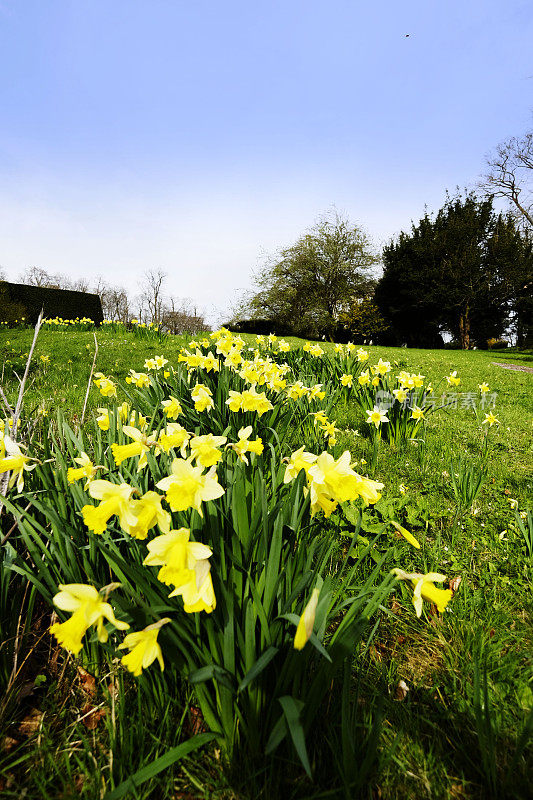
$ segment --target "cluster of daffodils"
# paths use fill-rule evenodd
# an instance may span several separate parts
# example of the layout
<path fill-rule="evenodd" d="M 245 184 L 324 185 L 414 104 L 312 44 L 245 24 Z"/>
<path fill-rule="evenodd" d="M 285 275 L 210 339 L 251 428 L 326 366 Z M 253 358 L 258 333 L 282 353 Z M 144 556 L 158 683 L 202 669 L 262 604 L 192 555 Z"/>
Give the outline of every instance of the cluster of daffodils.
<path fill-rule="evenodd" d="M 74 326 L 83 326 L 83 328 L 94 325 L 94 321 L 90 318 L 86 317 L 77 317 L 73 319 L 64 319 L 58 316 L 51 318 L 43 318 L 42 323 L 44 325 L 51 328 L 71 328 Z"/>

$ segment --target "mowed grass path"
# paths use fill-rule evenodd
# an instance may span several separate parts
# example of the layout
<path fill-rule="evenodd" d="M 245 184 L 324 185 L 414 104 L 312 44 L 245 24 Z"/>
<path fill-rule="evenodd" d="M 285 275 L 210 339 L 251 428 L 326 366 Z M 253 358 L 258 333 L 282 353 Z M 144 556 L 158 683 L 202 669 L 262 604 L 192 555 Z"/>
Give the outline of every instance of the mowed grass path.
<path fill-rule="evenodd" d="M 401 585 L 363 662 L 355 665 L 362 687 L 362 706 L 371 709 L 381 703 L 385 721 L 381 733 L 382 764 L 368 795 L 386 798 L 456 798 L 527 797 L 525 755 L 514 765 L 517 742 L 533 706 L 533 643 L 531 611 L 531 559 L 515 514 L 533 506 L 533 373 L 501 369 L 493 361 L 533 367 L 533 355 L 502 351 L 484 352 L 369 347 L 371 365 L 381 358 L 393 362 L 393 368 L 424 374 L 432 383 L 436 397 L 449 390 L 443 377 L 455 369 L 461 379 L 455 407 L 432 413 L 421 441 L 396 449 L 382 443 L 375 461 L 362 414 L 348 402 L 330 414 L 340 430 L 337 450 L 350 449 L 360 471 L 382 481 L 398 517 L 420 540 L 425 569 L 462 579 L 447 613 L 440 618 L 430 615 L 417 619 L 411 604 L 411 590 Z M 23 424 L 40 414 L 51 426 L 58 408 L 74 421 L 80 417 L 94 352 L 94 334 L 43 330 L 39 336 L 25 400 Z M 174 363 L 186 339 L 171 336 L 161 343 L 103 329 L 96 332 L 99 348 L 96 369 L 123 384 L 130 368 L 142 371 L 145 358 L 161 354 Z M 235 793 L 217 766 L 216 754 L 206 760 L 187 760 L 187 777 L 178 769 L 171 792 L 168 776 L 141 797 L 248 797 L 245 786 Z M 453 490 L 452 474 L 470 467 L 476 475 L 483 470 L 484 411 L 465 407 L 464 392 L 479 401 L 478 385 L 485 381 L 496 395 L 495 413 L 500 423 L 489 430 L 486 479 L 473 506 L 461 507 Z M 1 385 L 13 400 L 17 383 L 12 368 L 21 374 L 33 332 L 12 330 L 0 332 L 0 360 L 5 366 Z M 41 745 L 49 749 L 31 762 L 44 787 L 53 754 L 66 745 L 58 729 Z M 92 387 L 88 412 L 109 403 Z M 166 729 L 159 741 L 160 754 L 175 743 Z M 407 570 L 420 568 L 420 556 L 398 564 Z M 509 768 L 517 773 L 512 795 L 505 780 Z M 47 797 L 65 796 L 66 779 L 59 791 L 49 785 Z M 144 718 L 140 707 L 127 724 L 141 726 Z M 51 689 L 45 701 L 53 719 L 55 698 Z M 397 686 L 403 680 L 409 690 L 403 700 Z M 375 518 L 368 517 L 368 536 L 375 532 Z M 122 756 L 135 760 L 134 746 Z M 189 795 L 171 794 L 185 786 Z M 302 340 L 288 339 L 292 346 L 303 345 Z M 25 771 L 24 778 L 30 788 L 36 789 Z M 253 346 L 256 337 L 245 337 Z"/>

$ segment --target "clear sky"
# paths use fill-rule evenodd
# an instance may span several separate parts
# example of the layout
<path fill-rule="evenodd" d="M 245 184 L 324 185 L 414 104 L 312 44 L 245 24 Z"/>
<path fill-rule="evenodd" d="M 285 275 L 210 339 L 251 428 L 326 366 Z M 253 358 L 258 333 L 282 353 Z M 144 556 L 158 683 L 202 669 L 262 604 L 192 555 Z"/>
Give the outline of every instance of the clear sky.
<path fill-rule="evenodd" d="M 528 0 L 242 0 L 0 0 L 0 265 L 12 280 L 31 264 L 74 276 L 102 276 L 135 292 L 143 270 L 157 266 L 169 272 L 168 290 L 178 297 L 193 297 L 212 319 L 222 319 L 239 292 L 247 288 L 264 255 L 292 242 L 332 205 L 366 228 L 377 247 L 428 209 L 439 209 L 447 187 L 472 186 L 483 169 L 485 155 L 501 140 L 531 128 L 533 103 L 533 4 Z"/>

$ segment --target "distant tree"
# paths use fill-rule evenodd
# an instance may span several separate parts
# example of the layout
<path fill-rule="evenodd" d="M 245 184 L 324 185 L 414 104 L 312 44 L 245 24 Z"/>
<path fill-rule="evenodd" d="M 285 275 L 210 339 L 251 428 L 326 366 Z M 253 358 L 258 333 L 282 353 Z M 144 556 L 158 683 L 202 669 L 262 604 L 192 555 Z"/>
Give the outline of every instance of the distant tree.
<path fill-rule="evenodd" d="M 130 318 L 129 300 L 127 292 L 121 287 L 107 285 L 102 278 L 98 278 L 96 285 L 93 288 L 93 292 L 99 295 L 102 305 L 102 310 L 104 318 L 112 321 L 121 322 L 125 324 L 129 322 Z"/>
<path fill-rule="evenodd" d="M 509 215 L 496 215 L 492 208 L 492 197 L 481 201 L 472 193 L 447 198 L 445 204 L 436 215 L 425 214 L 417 226 L 413 224 L 410 234 L 403 233 L 383 251 L 384 273 L 376 290 L 376 301 L 381 311 L 401 339 L 410 344 L 423 344 L 441 332 L 449 331 L 465 350 L 475 344 L 483 346 L 490 337 L 499 338 L 509 324 L 520 282 L 527 272 L 528 252 L 514 222 Z"/>
<path fill-rule="evenodd" d="M 41 268 L 36 266 L 32 266 L 27 268 L 20 276 L 19 280 L 23 284 L 46 288 L 64 288 L 62 284 L 62 276 L 58 275 L 59 274 L 54 275 Z"/>
<path fill-rule="evenodd" d="M 346 305 L 339 315 L 339 325 L 335 339 L 345 338 L 354 339 L 360 338 L 365 339 L 369 339 L 386 330 L 388 326 L 381 314 L 376 304 L 369 298 L 364 298 Z"/>
<path fill-rule="evenodd" d="M 208 330 L 209 326 L 206 324 L 204 316 L 197 308 L 193 301 L 189 299 L 178 300 L 172 297 L 170 297 L 162 312 L 160 323 L 164 329 L 173 334 L 185 333 L 194 334 Z"/>
<path fill-rule="evenodd" d="M 164 286 L 167 275 L 162 269 L 154 268 L 146 271 L 143 275 L 140 288 L 143 303 L 147 308 L 147 312 L 150 320 L 156 324 L 160 323 L 164 305 Z"/>
<path fill-rule="evenodd" d="M 518 222 L 527 229 L 533 232 L 533 131 L 529 131 L 522 137 L 512 137 L 498 145 L 495 152 L 487 158 L 488 172 L 481 178 L 480 185 L 487 195 L 507 199 L 514 209 Z"/>
<path fill-rule="evenodd" d="M 371 293 L 374 283 L 370 270 L 379 260 L 371 247 L 368 237 L 360 227 L 350 225 L 348 220 L 335 213 L 321 219 L 293 245 L 283 250 L 263 268 L 256 277 L 257 291 L 240 309 L 236 316 L 266 319 L 283 326 L 288 326 L 296 333 L 333 336 L 339 322 L 339 315 L 357 299 L 365 298 Z"/>

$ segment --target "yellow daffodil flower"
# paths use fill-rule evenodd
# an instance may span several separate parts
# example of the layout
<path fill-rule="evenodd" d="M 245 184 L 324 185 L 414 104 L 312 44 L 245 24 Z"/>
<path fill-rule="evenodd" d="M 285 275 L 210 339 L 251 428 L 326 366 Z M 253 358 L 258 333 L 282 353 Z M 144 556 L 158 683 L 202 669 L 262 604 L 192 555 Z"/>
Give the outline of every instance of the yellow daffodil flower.
<path fill-rule="evenodd" d="M 182 456 L 185 457 L 186 448 L 190 439 L 190 435 L 183 426 L 177 423 L 167 423 L 166 428 L 160 431 L 158 439 L 158 444 L 165 453 L 169 452 L 171 448 L 179 448 Z"/>
<path fill-rule="evenodd" d="M 194 402 L 196 411 L 201 412 L 207 410 L 211 410 L 214 406 L 211 390 L 203 384 L 196 384 L 194 388 L 191 391 L 191 396 Z"/>
<path fill-rule="evenodd" d="M 206 560 L 199 560 L 196 563 L 190 579 L 182 585 L 177 587 L 170 593 L 169 597 L 178 596 L 182 596 L 184 604 L 184 609 L 186 613 L 196 613 L 201 611 L 212 612 L 216 606 L 216 599 L 210 573 L 210 563 Z"/>
<path fill-rule="evenodd" d="M 180 402 L 175 398 L 171 395 L 170 399 L 162 401 L 161 405 L 162 405 L 164 413 L 168 419 L 175 420 L 182 412 L 182 408 Z"/>
<path fill-rule="evenodd" d="M 378 429 L 380 425 L 384 422 L 389 422 L 389 420 L 385 412 L 384 412 L 375 405 L 374 408 L 370 410 L 366 410 L 367 418 L 367 422 L 374 425 Z"/>
<path fill-rule="evenodd" d="M 96 534 L 102 534 L 106 529 L 108 521 L 112 516 L 117 515 L 121 526 L 128 533 L 130 528 L 135 525 L 137 520 L 132 510 L 130 501 L 134 488 L 125 483 L 116 484 L 106 480 L 100 479 L 89 482 L 88 490 L 89 494 L 93 499 L 102 500 L 98 506 L 88 505 L 83 506 L 82 511 L 84 522 L 88 528 Z"/>
<path fill-rule="evenodd" d="M 346 387 L 351 388 L 353 384 L 353 375 L 351 374 L 343 374 L 340 380 L 342 385 Z"/>
<path fill-rule="evenodd" d="M 395 398 L 398 402 L 402 403 L 406 401 L 408 396 L 407 391 L 403 387 L 401 388 L 397 388 L 392 390 Z"/>
<path fill-rule="evenodd" d="M 134 440 L 131 444 L 121 445 L 114 442 L 111 445 L 111 449 L 115 462 L 119 465 L 126 459 L 136 456 L 140 456 L 137 471 L 141 471 L 148 463 L 146 454 L 153 446 L 157 450 L 157 439 L 152 436 L 148 437 L 143 432 L 136 428 L 131 426 L 124 426 L 123 431 L 128 437 Z"/>
<path fill-rule="evenodd" d="M 370 382 L 370 375 L 369 370 L 366 370 L 361 373 L 358 378 L 358 381 L 361 386 L 368 385 Z"/>
<path fill-rule="evenodd" d="M 407 573 L 398 568 L 391 570 L 399 580 L 410 580 L 414 587 L 413 596 L 413 603 L 417 616 L 420 617 L 422 612 L 423 599 L 436 605 L 439 612 L 443 612 L 451 599 L 453 594 L 450 589 L 445 590 L 434 587 L 434 581 L 443 582 L 447 577 L 438 573 L 429 573 L 425 574 L 413 573 Z"/>
<path fill-rule="evenodd" d="M 363 362 L 367 360 L 368 360 L 369 356 L 368 352 L 365 350 L 361 348 L 360 347 L 357 351 L 357 358 L 359 362 Z"/>
<path fill-rule="evenodd" d="M 82 584 L 59 585 L 60 592 L 55 595 L 53 599 L 54 604 L 60 609 L 72 613 L 72 618 L 62 623 L 55 623 L 48 629 L 61 646 L 76 655 L 81 649 L 83 645 L 82 640 L 88 628 L 93 624 L 97 624 L 97 634 L 99 642 L 107 642 L 108 634 L 104 624 L 104 618 L 108 620 L 119 630 L 125 630 L 130 627 L 127 623 L 117 620 L 111 606 L 93 586 Z"/>
<path fill-rule="evenodd" d="M 0 473 L 12 472 L 8 484 L 9 489 L 16 483 L 18 492 L 22 492 L 24 485 L 24 471 L 31 471 L 36 465 L 28 466 L 28 464 L 32 459 L 24 455 L 21 451 L 20 446 L 11 439 L 9 435 L 4 435 L 2 449 L 5 454 L 0 460 Z"/>
<path fill-rule="evenodd" d="M 99 412 L 100 416 L 97 417 L 97 423 L 99 428 L 103 431 L 108 431 L 110 426 L 109 410 L 105 408 L 98 408 L 97 411 Z"/>
<path fill-rule="evenodd" d="M 312 453 L 305 451 L 303 446 L 296 451 L 292 453 L 285 471 L 283 483 L 288 483 L 298 476 L 302 469 L 304 470 L 307 476 L 309 468 L 317 461 L 318 456 Z"/>
<path fill-rule="evenodd" d="M 147 566 L 162 566 L 157 575 L 158 580 L 167 585 L 181 586 L 190 580 L 197 561 L 211 558 L 212 550 L 207 546 L 199 542 L 190 541 L 190 531 L 184 527 L 159 536 L 149 542 L 148 547 L 148 553 L 143 563 Z"/>
<path fill-rule="evenodd" d="M 128 649 L 131 651 L 121 658 L 121 662 L 134 676 L 138 676 L 157 659 L 161 670 L 164 671 L 164 662 L 161 648 L 157 641 L 158 633 L 162 626 L 170 622 L 170 618 L 163 618 L 157 622 L 148 626 L 141 631 L 129 633 L 124 639 L 123 643 L 119 645 L 119 650 Z"/>
<path fill-rule="evenodd" d="M 137 539 L 142 540 L 146 538 L 149 530 L 157 524 L 162 532 L 167 534 L 170 529 L 170 514 L 162 508 L 162 503 L 163 497 L 152 491 L 148 491 L 138 500 L 134 500 L 130 501 L 130 510 L 133 514 L 136 520 L 134 524 L 128 526 L 128 533 L 133 537 Z"/>
<path fill-rule="evenodd" d="M 81 456 L 73 460 L 81 466 L 78 468 L 68 468 L 67 473 L 67 479 L 68 483 L 73 483 L 83 478 L 86 478 L 86 487 L 96 473 L 97 469 L 86 453 L 82 451 Z"/>
<path fill-rule="evenodd" d="M 248 426 L 245 428 L 241 428 L 238 432 L 238 443 L 227 445 L 235 451 L 240 460 L 247 464 L 249 463 L 246 453 L 253 453 L 259 456 L 263 451 L 264 447 L 261 438 L 258 438 L 254 441 L 250 441 L 249 437 L 250 437 L 253 431 L 252 426 Z"/>
<path fill-rule="evenodd" d="M 215 436 L 211 433 L 206 435 L 193 437 L 189 442 L 191 457 L 199 464 L 206 468 L 212 466 L 222 459 L 222 453 L 218 448 L 226 443 L 228 437 L 222 436 Z"/>
<path fill-rule="evenodd" d="M 305 607 L 298 624 L 294 640 L 294 649 L 298 650 L 302 650 L 305 645 L 310 638 L 313 631 L 317 606 L 320 590 L 316 587 L 312 592 L 311 597 Z"/>
<path fill-rule="evenodd" d="M 482 422 L 482 424 L 488 424 L 490 428 L 491 427 L 495 424 L 500 424 L 499 420 L 496 418 L 492 411 L 487 414 L 485 414 L 485 418 Z"/>
<path fill-rule="evenodd" d="M 135 372 L 134 370 L 130 369 L 129 374 L 126 378 L 126 383 L 133 384 L 138 388 L 144 388 L 150 385 L 150 379 L 148 374 Z"/>
<path fill-rule="evenodd" d="M 449 376 L 446 376 L 446 380 L 449 386 L 458 386 L 460 383 L 460 378 L 457 377 L 457 370 L 452 371 Z"/>
<path fill-rule="evenodd" d="M 202 517 L 201 503 L 216 499 L 224 494 L 224 489 L 219 485 L 214 465 L 204 476 L 202 466 L 193 467 L 191 458 L 186 460 L 175 458 L 172 463 L 172 474 L 158 482 L 156 486 L 166 492 L 166 497 L 172 511 L 181 511 L 193 507 Z"/>
<path fill-rule="evenodd" d="M 116 386 L 114 382 L 110 379 L 104 376 L 104 374 L 100 372 L 95 374 L 93 381 L 98 388 L 101 394 L 106 397 L 116 397 Z"/>
<path fill-rule="evenodd" d="M 490 391 L 489 386 L 486 382 L 482 382 L 482 383 L 478 385 L 478 387 L 481 393 L 486 393 Z"/>
<path fill-rule="evenodd" d="M 424 413 L 425 412 L 416 405 L 411 409 L 411 419 L 418 421 L 422 419 L 425 419 Z"/>

